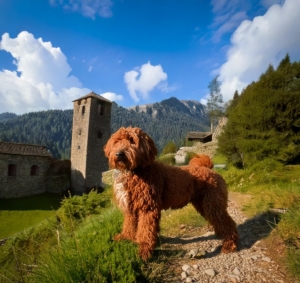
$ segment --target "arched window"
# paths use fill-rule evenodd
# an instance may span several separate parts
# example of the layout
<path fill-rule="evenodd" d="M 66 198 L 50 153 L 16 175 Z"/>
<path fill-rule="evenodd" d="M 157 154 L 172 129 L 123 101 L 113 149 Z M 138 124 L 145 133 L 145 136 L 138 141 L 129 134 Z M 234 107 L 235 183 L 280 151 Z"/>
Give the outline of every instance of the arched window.
<path fill-rule="evenodd" d="M 105 104 L 103 103 L 98 103 L 98 114 L 100 115 L 104 115 L 105 113 Z"/>
<path fill-rule="evenodd" d="M 30 175 L 33 176 L 38 176 L 39 174 L 39 167 L 37 165 L 33 165 L 31 168 Z"/>
<path fill-rule="evenodd" d="M 82 106 L 82 115 L 84 115 L 85 111 L 85 106 Z"/>
<path fill-rule="evenodd" d="M 16 176 L 16 165 L 14 164 L 9 164 L 8 167 L 8 176 Z"/>

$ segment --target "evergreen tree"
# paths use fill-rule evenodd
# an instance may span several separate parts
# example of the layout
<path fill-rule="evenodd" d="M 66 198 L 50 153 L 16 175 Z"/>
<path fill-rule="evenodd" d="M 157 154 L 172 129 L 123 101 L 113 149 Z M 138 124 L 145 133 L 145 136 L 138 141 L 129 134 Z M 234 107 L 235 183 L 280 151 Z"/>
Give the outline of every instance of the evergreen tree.
<path fill-rule="evenodd" d="M 209 95 L 210 95 L 207 102 L 207 106 L 211 124 L 211 132 L 213 132 L 213 126 L 216 121 L 222 116 L 224 111 L 223 102 L 223 97 L 221 93 L 220 87 L 221 83 L 218 80 L 218 75 L 212 79 L 208 86 L 209 90 Z"/>
<path fill-rule="evenodd" d="M 223 132 L 219 138 L 219 149 L 230 160 L 237 165 L 247 166 L 266 158 L 273 158 L 285 164 L 299 162 L 300 154 L 300 62 L 290 63 L 288 54 L 280 63 L 276 70 L 270 65 L 265 73 L 261 75 L 258 81 L 250 84 L 242 93 L 238 99 L 238 103 L 228 111 L 228 122 Z"/>

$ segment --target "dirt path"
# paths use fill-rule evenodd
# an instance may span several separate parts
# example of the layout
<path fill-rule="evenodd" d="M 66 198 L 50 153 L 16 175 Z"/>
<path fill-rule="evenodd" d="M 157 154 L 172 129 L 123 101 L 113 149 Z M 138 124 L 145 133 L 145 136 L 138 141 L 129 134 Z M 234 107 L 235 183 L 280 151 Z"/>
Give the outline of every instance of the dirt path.
<path fill-rule="evenodd" d="M 188 227 L 182 227 L 187 230 L 187 235 L 195 234 L 199 236 L 175 238 L 167 237 L 162 237 L 161 241 L 161 245 L 158 252 L 158 261 L 149 264 L 153 274 L 156 273 L 156 277 L 159 282 L 199 282 L 204 283 L 208 282 L 233 283 L 237 282 L 250 283 L 300 283 L 296 280 L 288 279 L 283 268 L 279 265 L 278 252 L 271 251 L 265 239 L 272 231 L 278 217 L 277 213 L 271 212 L 262 214 L 250 219 L 246 218 L 239 206 L 244 201 L 240 199 L 238 194 L 231 194 L 229 204 L 228 210 L 230 214 L 237 223 L 240 236 L 239 251 L 231 254 L 221 254 L 220 249 L 222 241 L 214 236 L 214 232 L 207 227 L 197 231 L 190 231 Z M 280 245 L 274 244 L 276 248 L 280 249 Z"/>

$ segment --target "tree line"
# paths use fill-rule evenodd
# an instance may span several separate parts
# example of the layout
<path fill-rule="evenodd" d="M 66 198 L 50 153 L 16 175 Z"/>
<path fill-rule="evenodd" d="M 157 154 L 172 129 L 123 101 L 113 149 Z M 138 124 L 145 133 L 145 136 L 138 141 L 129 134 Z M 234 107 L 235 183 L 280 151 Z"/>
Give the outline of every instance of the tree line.
<path fill-rule="evenodd" d="M 51 152 L 54 158 L 61 159 L 70 159 L 70 151 L 72 131 L 72 124 L 73 110 L 47 110 L 49 111 L 34 112 L 18 116 L 7 113 L 0 114 L 3 119 L 0 122 L 0 141 L 45 145 Z M 171 111 L 161 117 L 155 118 L 146 113 L 138 113 L 133 110 L 129 110 L 113 103 L 111 117 L 111 133 L 115 132 L 121 127 L 133 126 L 142 128 L 145 131 L 153 138 L 160 152 L 169 141 L 173 141 L 177 147 L 184 145 L 186 136 L 189 131 L 205 131 L 209 130 L 208 121 L 202 117 L 196 118 L 182 113 Z"/>
<path fill-rule="evenodd" d="M 285 164 L 292 164 L 300 162 L 300 62 L 295 62 L 291 63 L 288 53 L 276 69 L 270 64 L 266 71 L 260 76 L 259 80 L 248 85 L 240 94 L 236 91 L 232 100 L 227 108 L 225 115 L 228 117 L 228 122 L 218 140 L 219 151 L 226 156 L 228 160 L 237 166 L 244 168 L 252 165 L 259 161 L 267 159 L 273 160 Z"/>

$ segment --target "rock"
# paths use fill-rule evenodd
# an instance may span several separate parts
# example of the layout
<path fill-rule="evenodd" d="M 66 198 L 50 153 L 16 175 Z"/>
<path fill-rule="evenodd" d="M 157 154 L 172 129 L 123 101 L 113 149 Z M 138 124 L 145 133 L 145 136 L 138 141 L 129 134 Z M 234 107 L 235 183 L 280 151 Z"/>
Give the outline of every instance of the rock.
<path fill-rule="evenodd" d="M 188 278 L 187 277 L 187 274 L 184 270 L 181 274 L 181 278 L 184 279 Z"/>
<path fill-rule="evenodd" d="M 186 282 L 192 282 L 192 278 L 188 277 L 187 279 L 186 277 Z"/>
<path fill-rule="evenodd" d="M 190 267 L 190 266 L 186 264 L 182 266 L 182 270 L 185 271 L 187 271 Z"/>
<path fill-rule="evenodd" d="M 204 273 L 212 277 L 214 277 L 216 275 L 216 271 L 215 273 L 214 269 L 210 268 L 208 269 L 207 269 L 203 272 L 206 272 Z"/>
<path fill-rule="evenodd" d="M 267 262 L 271 262 L 271 259 L 268 257 L 263 257 L 262 260 Z"/>
<path fill-rule="evenodd" d="M 231 275 L 228 275 L 229 280 L 234 283 L 237 283 L 238 281 L 235 276 Z"/>
<path fill-rule="evenodd" d="M 184 229 L 186 226 L 187 225 L 181 224 L 180 227 L 180 229 Z"/>
<path fill-rule="evenodd" d="M 196 271 L 198 268 L 198 264 L 197 266 L 196 264 L 192 266 Z"/>
<path fill-rule="evenodd" d="M 233 271 L 234 274 L 236 275 L 240 275 L 240 272 L 238 268 L 236 266 Z"/>
<path fill-rule="evenodd" d="M 190 250 L 190 252 L 188 254 L 189 257 L 192 258 L 196 257 L 197 253 L 198 253 L 198 249 L 194 249 Z"/>
<path fill-rule="evenodd" d="M 206 255 L 206 251 L 204 250 L 199 250 L 196 255 L 195 258 L 198 259 L 199 259 L 205 256 Z"/>

